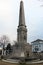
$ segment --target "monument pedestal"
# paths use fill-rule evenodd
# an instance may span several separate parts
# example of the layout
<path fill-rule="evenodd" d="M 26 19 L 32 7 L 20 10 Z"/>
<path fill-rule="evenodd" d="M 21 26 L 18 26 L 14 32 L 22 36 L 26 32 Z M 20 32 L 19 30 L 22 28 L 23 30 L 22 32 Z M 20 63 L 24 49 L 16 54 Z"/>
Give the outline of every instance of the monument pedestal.
<path fill-rule="evenodd" d="M 25 56 L 24 52 L 21 52 L 21 54 L 20 59 L 21 63 L 25 62 Z"/>
<path fill-rule="evenodd" d="M 25 57 L 25 56 L 24 52 L 21 52 L 21 57 Z"/>

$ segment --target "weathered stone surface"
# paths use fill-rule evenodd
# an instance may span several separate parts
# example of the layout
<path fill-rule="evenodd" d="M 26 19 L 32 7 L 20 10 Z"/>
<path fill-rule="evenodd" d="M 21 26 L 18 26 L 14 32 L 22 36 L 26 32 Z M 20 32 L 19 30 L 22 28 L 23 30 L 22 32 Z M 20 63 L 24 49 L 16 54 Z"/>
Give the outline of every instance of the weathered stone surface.
<path fill-rule="evenodd" d="M 22 47 L 20 48 L 21 52 L 24 52 L 25 51 L 24 46 L 24 44 L 28 43 L 27 42 L 27 30 L 25 22 L 25 18 L 24 11 L 23 1 L 21 1 L 20 4 L 20 8 L 19 21 L 19 25 L 17 31 L 17 40 L 19 47 Z"/>

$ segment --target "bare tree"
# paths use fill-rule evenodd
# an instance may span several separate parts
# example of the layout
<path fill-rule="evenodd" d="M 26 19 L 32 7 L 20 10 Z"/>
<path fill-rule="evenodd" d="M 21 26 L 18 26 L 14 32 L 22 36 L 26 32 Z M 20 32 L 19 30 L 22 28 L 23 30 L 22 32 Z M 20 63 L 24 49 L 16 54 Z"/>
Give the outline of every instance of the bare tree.
<path fill-rule="evenodd" d="M 0 36 L 0 43 L 4 45 L 5 46 L 10 42 L 9 37 L 5 35 L 4 34 L 1 38 Z"/>
<path fill-rule="evenodd" d="M 3 48 L 2 52 L 2 56 L 3 54 L 4 56 L 5 46 L 7 46 L 10 41 L 9 42 L 9 37 L 6 36 L 6 35 L 2 35 L 4 36 L 0 37 L 0 44 L 1 44 Z"/>

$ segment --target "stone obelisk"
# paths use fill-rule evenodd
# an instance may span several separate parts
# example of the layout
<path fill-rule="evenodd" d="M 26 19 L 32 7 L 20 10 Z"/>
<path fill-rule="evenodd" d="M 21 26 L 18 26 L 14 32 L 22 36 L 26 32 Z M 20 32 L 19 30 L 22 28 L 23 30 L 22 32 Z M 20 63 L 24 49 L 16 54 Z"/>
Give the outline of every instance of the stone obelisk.
<path fill-rule="evenodd" d="M 21 52 L 24 51 L 24 46 L 27 42 L 27 30 L 25 22 L 25 18 L 24 11 L 23 1 L 20 2 L 20 6 L 19 17 L 19 23 L 17 31 L 17 40 L 21 50 Z"/>

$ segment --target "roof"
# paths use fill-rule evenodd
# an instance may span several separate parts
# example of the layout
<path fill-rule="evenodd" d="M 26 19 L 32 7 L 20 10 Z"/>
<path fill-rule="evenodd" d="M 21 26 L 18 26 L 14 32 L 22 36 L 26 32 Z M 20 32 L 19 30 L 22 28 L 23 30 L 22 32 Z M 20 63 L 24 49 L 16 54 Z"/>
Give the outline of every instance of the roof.
<path fill-rule="evenodd" d="M 37 42 L 41 42 L 39 41 L 43 42 L 43 40 L 39 39 L 36 40 L 31 42 L 32 43 Z"/>

